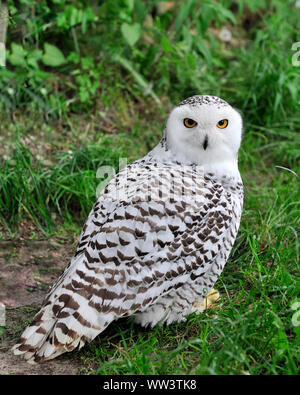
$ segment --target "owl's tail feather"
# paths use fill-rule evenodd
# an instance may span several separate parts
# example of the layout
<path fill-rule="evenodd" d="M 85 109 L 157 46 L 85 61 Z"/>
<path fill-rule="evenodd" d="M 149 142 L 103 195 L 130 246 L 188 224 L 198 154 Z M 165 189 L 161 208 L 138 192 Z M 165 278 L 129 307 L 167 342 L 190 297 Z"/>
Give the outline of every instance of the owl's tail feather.
<path fill-rule="evenodd" d="M 22 355 L 27 362 L 33 364 L 52 359 L 66 352 L 73 351 L 78 345 L 80 349 L 87 341 L 92 340 L 68 328 L 72 327 L 72 322 L 68 326 L 56 317 L 49 316 L 50 309 L 46 305 L 34 318 L 30 326 L 27 327 L 18 341 L 13 347 L 12 350 L 15 355 Z"/>
<path fill-rule="evenodd" d="M 51 347 L 51 345 L 48 339 L 51 332 L 56 323 L 56 320 L 51 313 L 50 309 L 45 305 L 40 311 L 34 318 L 31 324 L 25 330 L 17 342 L 12 349 L 15 355 L 21 355 L 30 363 L 35 363 L 37 355 L 42 356 L 39 351 L 47 342 Z M 51 353 L 47 353 L 43 355 L 43 360 L 46 357 L 50 357 Z"/>
<path fill-rule="evenodd" d="M 94 316 L 95 321 L 88 321 L 83 318 L 81 309 L 74 311 L 72 315 L 69 314 L 67 303 L 56 316 L 53 313 L 53 306 L 50 302 L 49 305 L 45 305 L 33 319 L 31 325 L 27 327 L 16 344 L 12 349 L 15 355 L 22 355 L 27 362 L 33 364 L 43 362 L 55 358 L 63 353 L 72 351 L 76 348 L 81 349 L 87 341 L 89 342 L 105 329 L 113 319 L 113 315 L 104 315 L 101 327 L 96 323 L 97 315 Z M 83 306 L 86 310 L 89 306 Z"/>
<path fill-rule="evenodd" d="M 91 341 L 109 325 L 115 318 L 116 314 L 108 311 L 104 313 L 98 310 L 98 301 L 86 294 L 82 280 L 77 272 L 77 278 L 74 271 L 81 273 L 85 270 L 83 259 L 81 255 L 72 261 L 72 265 L 69 266 L 47 296 L 43 306 L 33 319 L 32 323 L 25 330 L 16 344 L 12 349 L 15 355 L 21 355 L 30 363 L 41 362 L 52 359 L 66 352 L 72 351 L 77 347 L 80 349 L 85 343 Z M 75 276 L 74 286 L 70 280 L 70 276 Z"/>
<path fill-rule="evenodd" d="M 102 328 L 88 327 L 83 326 L 74 316 L 69 316 L 64 318 L 65 313 L 63 308 L 58 316 L 53 315 L 52 304 L 43 307 L 40 311 L 33 319 L 31 325 L 27 327 L 19 339 L 17 343 L 13 346 L 12 350 L 15 355 L 22 355 L 27 362 L 33 364 L 52 359 L 66 352 L 70 352 L 77 347 L 80 349 L 87 341 L 90 341 L 102 331 Z"/>

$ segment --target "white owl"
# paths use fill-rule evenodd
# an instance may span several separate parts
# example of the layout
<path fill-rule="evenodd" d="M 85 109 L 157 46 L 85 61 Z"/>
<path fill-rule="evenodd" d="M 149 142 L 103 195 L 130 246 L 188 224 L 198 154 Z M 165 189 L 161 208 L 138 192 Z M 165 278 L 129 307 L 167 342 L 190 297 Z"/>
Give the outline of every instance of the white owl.
<path fill-rule="evenodd" d="M 242 210 L 243 188 L 238 168 L 238 151 L 240 146 L 242 130 L 242 120 L 240 114 L 220 98 L 213 96 L 194 96 L 185 100 L 172 110 L 168 118 L 163 137 L 157 146 L 143 158 L 129 165 L 111 180 L 96 202 L 84 226 L 75 256 L 48 294 L 40 311 L 13 348 L 15 355 L 22 354 L 27 361 L 33 363 L 51 359 L 65 352 L 82 346 L 96 337 L 113 321 L 121 317 L 134 316 L 136 321 L 144 326 L 183 321 L 188 314 L 201 311 L 201 303 L 220 275 L 227 260 L 237 234 Z"/>

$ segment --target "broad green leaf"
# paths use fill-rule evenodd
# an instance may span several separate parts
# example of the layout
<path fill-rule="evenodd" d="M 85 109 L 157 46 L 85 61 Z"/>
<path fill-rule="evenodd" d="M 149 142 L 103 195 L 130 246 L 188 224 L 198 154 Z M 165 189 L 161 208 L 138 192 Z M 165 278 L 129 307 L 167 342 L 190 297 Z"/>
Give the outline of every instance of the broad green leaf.
<path fill-rule="evenodd" d="M 66 17 L 65 13 L 61 12 L 57 14 L 57 26 L 59 27 L 63 27 L 65 28 L 67 21 L 66 22 Z"/>
<path fill-rule="evenodd" d="M 55 67 L 56 67 L 60 66 L 66 62 L 66 59 L 62 52 L 57 47 L 47 43 L 45 43 L 44 46 L 44 54 L 42 58 L 43 63 L 48 66 Z"/>
<path fill-rule="evenodd" d="M 134 45 L 139 39 L 141 35 L 141 25 L 137 23 L 130 25 L 126 23 L 123 23 L 121 26 L 121 31 L 123 36 L 127 42 L 130 46 L 134 46 Z"/>
<path fill-rule="evenodd" d="M 21 66 L 25 67 L 26 65 L 26 59 L 25 61 L 26 52 L 21 45 L 14 43 L 12 43 L 11 48 L 11 52 L 9 56 L 9 60 L 12 65 L 17 66 Z"/>
<path fill-rule="evenodd" d="M 38 69 L 39 67 L 38 62 L 42 57 L 42 51 L 37 49 L 36 49 L 27 55 L 27 61 L 28 65 L 32 66 L 33 68 Z"/>

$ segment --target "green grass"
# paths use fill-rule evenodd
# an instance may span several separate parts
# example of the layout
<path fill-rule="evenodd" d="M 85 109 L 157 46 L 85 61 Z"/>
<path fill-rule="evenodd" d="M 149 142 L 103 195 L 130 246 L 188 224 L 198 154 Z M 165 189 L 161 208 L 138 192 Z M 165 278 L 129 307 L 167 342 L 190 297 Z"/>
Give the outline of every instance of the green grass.
<path fill-rule="evenodd" d="M 31 222 L 45 235 L 78 233 L 96 198 L 95 190 L 101 180 L 95 176 L 100 165 L 109 165 L 118 170 L 118 157 L 125 157 L 130 162 L 144 155 L 158 142 L 168 112 L 177 101 L 197 92 L 219 95 L 241 110 L 245 123 L 245 130 L 239 157 L 239 165 L 245 188 L 245 202 L 239 234 L 224 271 L 215 286 L 222 295 L 217 307 L 202 314 L 189 316 L 187 322 L 153 329 L 142 329 L 130 319 L 116 322 L 78 354 L 82 362 L 82 373 L 111 374 L 300 374 L 300 327 L 292 325 L 295 312 L 291 306 L 300 296 L 299 268 L 300 188 L 300 120 L 299 113 L 300 91 L 300 68 L 291 65 L 291 44 L 299 40 L 295 32 L 299 14 L 292 1 L 253 2 L 215 2 L 206 1 L 204 10 L 208 23 L 207 27 L 197 12 L 196 2 L 188 1 L 177 9 L 156 18 L 152 27 L 145 30 L 156 45 L 149 48 L 142 39 L 133 47 L 119 40 L 118 10 L 102 9 L 103 13 L 112 12 L 113 27 L 103 24 L 103 30 L 93 30 L 90 39 L 77 32 L 82 51 L 94 59 L 93 73 L 99 72 L 101 87 L 89 97 L 89 101 L 80 104 L 75 93 L 77 88 L 67 64 L 57 71 L 50 68 L 46 72 L 57 79 L 58 88 L 45 105 L 25 95 L 16 96 L 12 120 L 5 112 L 1 113 L 2 141 L 0 164 L 0 216 L 4 238 L 18 237 L 18 224 Z M 235 45 L 220 42 L 214 34 L 223 27 L 229 28 L 237 41 Z M 103 45 L 99 63 L 94 44 L 98 42 L 102 33 Z M 136 22 L 145 9 L 129 15 L 120 6 L 131 22 Z M 125 59 L 116 64 L 112 62 L 111 51 Z M 53 95 L 61 107 L 57 112 L 53 106 Z M 74 92 L 74 102 L 68 107 L 68 101 Z M 34 93 L 41 87 L 35 81 Z M 26 93 L 34 88 L 29 83 Z M 189 32 L 197 29 L 198 36 Z M 74 75 L 83 72 L 76 68 Z M 144 2 L 136 1 L 137 8 Z M 220 7 L 211 12 L 210 7 Z M 197 24 L 197 14 L 202 22 Z M 156 95 L 162 103 L 157 104 Z M 57 119 L 51 119 L 54 112 Z M 87 73 L 88 66 L 82 70 Z"/>
<path fill-rule="evenodd" d="M 20 120 L 20 124 L 14 125 L 10 147 L 9 156 L 3 160 L 0 170 L 0 217 L 7 230 L 12 234 L 15 230 L 19 221 L 24 217 L 30 218 L 45 235 L 49 236 L 54 227 L 52 217 L 54 212 L 72 222 L 72 214 L 80 212 L 83 219 L 87 216 L 96 198 L 96 187 L 108 177 L 97 177 L 97 171 L 101 166 L 108 165 L 113 167 L 118 173 L 119 165 L 119 158 L 125 158 L 129 162 L 145 153 L 158 138 L 159 132 L 155 135 L 147 128 L 143 137 L 143 144 L 137 145 L 135 140 L 141 139 L 141 131 L 144 127 L 142 121 L 130 125 L 130 135 L 127 131 L 128 125 L 124 125 L 117 135 L 106 136 L 103 132 L 93 131 L 93 136 L 86 139 L 85 145 L 78 145 L 76 139 L 78 133 L 75 129 L 79 118 L 66 120 L 71 130 L 72 138 L 67 137 L 67 148 L 64 143 L 64 150 L 56 148 L 61 145 L 60 137 L 55 130 L 56 124 L 47 130 L 46 140 L 39 134 L 39 127 L 43 127 L 41 120 L 30 129 L 30 135 L 34 140 L 28 138 L 28 132 L 20 129 L 25 119 Z M 41 152 L 34 146 L 37 139 L 42 147 L 47 146 L 51 153 L 51 157 L 45 153 L 41 157 Z M 33 150 L 31 150 L 26 141 L 33 144 Z"/>

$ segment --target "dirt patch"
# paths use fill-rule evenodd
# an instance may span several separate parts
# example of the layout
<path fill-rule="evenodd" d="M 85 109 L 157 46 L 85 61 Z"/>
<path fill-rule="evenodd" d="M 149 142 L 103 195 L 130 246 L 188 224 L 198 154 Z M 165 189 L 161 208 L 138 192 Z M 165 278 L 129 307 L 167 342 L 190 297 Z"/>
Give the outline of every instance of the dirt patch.
<path fill-rule="evenodd" d="M 80 368 L 80 363 L 75 353 L 63 355 L 51 361 L 38 365 L 31 366 L 20 358 L 13 355 L 10 349 L 40 307 L 50 285 L 54 283 L 75 252 L 75 240 L 55 237 L 48 240 L 30 240 L 22 238 L 12 241 L 0 241 L 0 301 L 6 306 L 6 324 L 3 334 L 0 327 L 0 374 L 42 374 L 47 375 L 76 374 Z"/>
<path fill-rule="evenodd" d="M 69 355 L 59 357 L 59 358 L 37 365 L 30 365 L 26 362 L 15 356 L 9 351 L 4 352 L 0 350 L 0 375 L 9 375 L 13 374 L 22 375 L 73 375 L 77 374 L 80 368 L 79 360 L 77 361 Z"/>
<path fill-rule="evenodd" d="M 16 307 L 28 304 L 35 304 L 40 305 L 48 288 L 57 278 L 67 264 L 74 253 L 73 243 L 68 245 L 65 240 L 52 239 L 39 241 L 33 240 L 0 241 L 0 300 L 8 307 Z"/>

